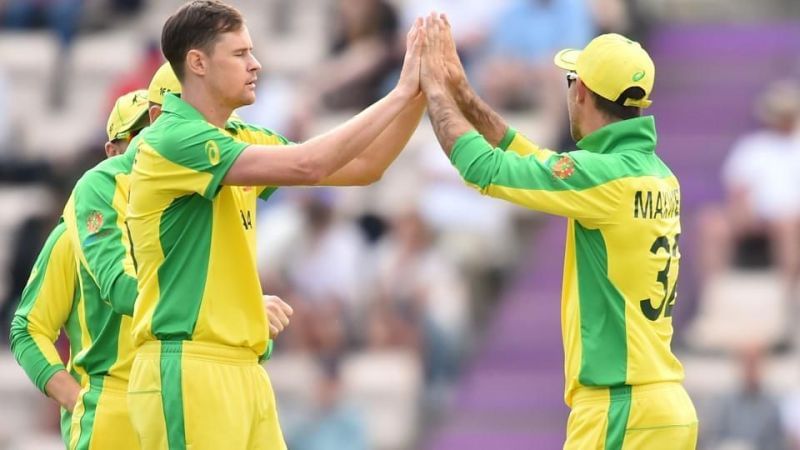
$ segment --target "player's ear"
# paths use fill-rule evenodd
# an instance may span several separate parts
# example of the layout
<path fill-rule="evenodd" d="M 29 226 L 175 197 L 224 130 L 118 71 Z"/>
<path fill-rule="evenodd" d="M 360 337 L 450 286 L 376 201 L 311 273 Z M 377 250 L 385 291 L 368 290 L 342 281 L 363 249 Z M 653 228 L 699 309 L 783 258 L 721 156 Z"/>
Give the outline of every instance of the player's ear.
<path fill-rule="evenodd" d="M 197 49 L 192 49 L 187 52 L 186 58 L 185 71 L 193 73 L 200 76 L 205 75 L 207 66 L 206 56 L 203 52 Z"/>
<path fill-rule="evenodd" d="M 584 84 L 580 78 L 575 80 L 576 86 L 576 103 L 580 104 L 585 103 L 589 94 L 588 89 Z"/>
<path fill-rule="evenodd" d="M 105 144 L 104 148 L 106 156 L 109 157 L 115 156 L 118 154 L 116 146 L 111 142 L 108 140 Z"/>
<path fill-rule="evenodd" d="M 148 112 L 150 123 L 150 124 L 154 123 L 161 113 L 162 109 L 160 105 L 156 104 L 152 104 L 149 108 Z"/>

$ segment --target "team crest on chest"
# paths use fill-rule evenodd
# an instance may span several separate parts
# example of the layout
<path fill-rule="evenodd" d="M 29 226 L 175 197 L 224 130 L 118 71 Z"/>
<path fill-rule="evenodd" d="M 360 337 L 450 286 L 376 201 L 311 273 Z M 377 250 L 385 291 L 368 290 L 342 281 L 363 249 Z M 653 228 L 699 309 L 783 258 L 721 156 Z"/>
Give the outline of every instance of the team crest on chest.
<path fill-rule="evenodd" d="M 211 140 L 206 143 L 205 149 L 210 162 L 212 166 L 217 165 L 220 160 L 220 150 L 218 145 L 215 141 Z"/>
<path fill-rule="evenodd" d="M 98 211 L 92 211 L 87 218 L 86 225 L 88 232 L 93 234 L 97 232 L 102 226 L 104 218 L 102 214 Z"/>
<path fill-rule="evenodd" d="M 559 179 L 566 179 L 570 177 L 574 173 L 575 169 L 574 161 L 567 155 L 563 155 L 560 159 L 555 162 L 552 167 L 552 172 L 555 177 Z"/>

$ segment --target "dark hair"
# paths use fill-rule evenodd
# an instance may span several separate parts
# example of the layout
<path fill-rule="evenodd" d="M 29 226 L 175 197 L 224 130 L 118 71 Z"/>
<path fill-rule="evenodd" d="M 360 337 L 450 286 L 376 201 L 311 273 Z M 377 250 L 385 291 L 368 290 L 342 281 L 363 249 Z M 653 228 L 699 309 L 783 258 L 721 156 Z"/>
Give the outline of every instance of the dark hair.
<path fill-rule="evenodd" d="M 213 46 L 220 34 L 239 30 L 244 22 L 241 13 L 235 8 L 216 0 L 193 0 L 183 6 L 167 19 L 162 30 L 161 43 L 162 52 L 174 71 L 179 80 L 183 80 L 184 75 L 186 54 L 193 49 L 199 49 L 207 53 L 213 51 Z"/>
<path fill-rule="evenodd" d="M 612 119 L 624 120 L 639 117 L 641 116 L 641 108 L 634 106 L 624 106 L 625 99 L 641 99 L 645 97 L 645 91 L 639 87 L 631 87 L 627 89 L 614 101 L 609 100 L 590 90 L 589 90 L 594 98 L 595 104 L 598 110 L 607 116 Z"/>

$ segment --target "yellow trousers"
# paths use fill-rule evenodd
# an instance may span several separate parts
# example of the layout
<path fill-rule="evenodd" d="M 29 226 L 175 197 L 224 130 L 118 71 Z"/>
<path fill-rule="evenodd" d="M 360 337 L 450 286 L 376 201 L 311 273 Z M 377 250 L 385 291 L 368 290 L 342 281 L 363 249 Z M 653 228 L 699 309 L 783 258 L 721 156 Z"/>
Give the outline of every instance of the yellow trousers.
<path fill-rule="evenodd" d="M 81 391 L 70 421 L 69 442 L 68 449 L 73 450 L 99 450 L 103 449 L 126 450 L 140 450 L 139 442 L 130 420 L 127 403 L 127 382 L 116 378 L 108 377 L 90 377 L 89 382 Z"/>
<path fill-rule="evenodd" d="M 223 449 L 286 450 L 286 445 L 279 425 L 273 391 L 266 372 L 258 363 L 256 354 L 250 349 L 189 341 L 155 341 L 146 343 L 138 351 L 132 368 L 128 390 L 128 403 L 132 422 L 143 448 L 149 450 L 174 450 L 178 449 L 207 450 Z"/>
<path fill-rule="evenodd" d="M 580 388 L 573 397 L 573 407 L 568 420 L 565 450 L 695 450 L 697 441 L 698 421 L 695 409 L 687 393 L 680 383 L 657 383 L 648 385 L 607 388 Z"/>

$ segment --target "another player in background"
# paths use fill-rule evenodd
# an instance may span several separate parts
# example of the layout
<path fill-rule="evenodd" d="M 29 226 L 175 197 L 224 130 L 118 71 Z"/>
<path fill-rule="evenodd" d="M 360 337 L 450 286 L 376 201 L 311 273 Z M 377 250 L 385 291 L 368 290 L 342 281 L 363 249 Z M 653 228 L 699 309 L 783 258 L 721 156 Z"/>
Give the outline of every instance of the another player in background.
<path fill-rule="evenodd" d="M 442 147 L 465 181 L 487 195 L 568 218 L 562 301 L 562 328 L 565 352 L 566 402 L 572 409 L 567 427 L 566 449 L 615 449 L 682 450 L 696 447 L 698 420 L 692 403 L 682 385 L 684 370 L 670 348 L 679 259 L 680 213 L 680 188 L 677 178 L 655 153 L 657 140 L 653 116 L 641 117 L 641 109 L 649 106 L 655 71 L 653 62 L 639 44 L 614 33 L 594 38 L 584 50 L 563 50 L 556 55 L 555 64 L 567 71 L 567 100 L 572 134 L 580 150 L 562 154 L 541 148 L 522 137 L 474 94 L 465 77 L 445 18 L 434 13 L 426 21 L 426 45 L 422 59 L 421 83 L 428 100 L 432 124 Z"/>
<path fill-rule="evenodd" d="M 330 133 L 296 145 L 247 145 L 224 127 L 234 109 L 255 101 L 255 84 L 260 65 L 253 56 L 251 39 L 239 11 L 220 2 L 199 0 L 188 3 L 167 20 L 162 33 L 162 50 L 182 83 L 182 98 L 166 95 L 162 116 L 140 136 L 131 183 L 128 222 L 138 269 L 140 294 L 134 312 L 134 339 L 139 349 L 132 371 L 128 395 L 132 419 L 143 446 L 159 448 L 285 448 L 269 380 L 256 360 L 267 349 L 266 319 L 261 306 L 261 292 L 250 237 L 251 221 L 242 217 L 243 192 L 261 189 L 249 186 L 326 185 L 356 185 L 374 182 L 404 147 L 420 119 L 425 103 L 419 91 L 419 62 L 421 47 L 416 28 L 409 36 L 409 52 L 397 87 L 385 98 Z"/>
<path fill-rule="evenodd" d="M 92 339 L 86 332 L 93 328 L 86 312 L 94 306 L 88 306 L 79 283 L 75 252 L 66 232 L 66 226 L 62 219 L 51 233 L 38 257 L 12 322 L 10 341 L 13 354 L 28 376 L 39 389 L 61 405 L 61 431 L 65 444 L 70 447 L 70 431 L 71 417 L 82 388 L 89 385 L 89 373 L 93 372 L 92 363 L 88 361 L 86 354 L 90 350 Z M 120 97 L 116 102 L 109 117 L 107 129 L 108 139 L 105 145 L 106 154 L 110 157 L 124 153 L 133 134 L 147 124 L 147 99 L 145 91 L 136 91 Z M 65 368 L 53 344 L 63 327 L 70 343 L 70 355 Z M 111 308 L 99 304 L 100 308 Z"/>

